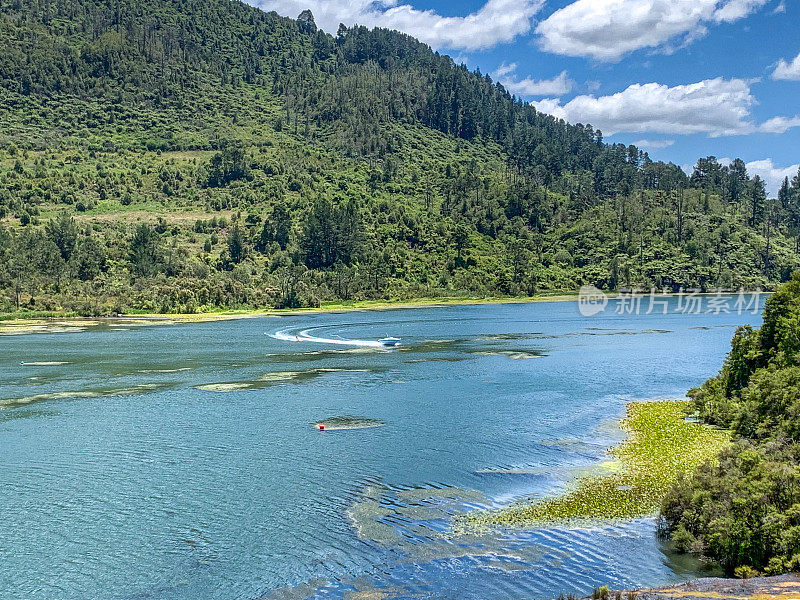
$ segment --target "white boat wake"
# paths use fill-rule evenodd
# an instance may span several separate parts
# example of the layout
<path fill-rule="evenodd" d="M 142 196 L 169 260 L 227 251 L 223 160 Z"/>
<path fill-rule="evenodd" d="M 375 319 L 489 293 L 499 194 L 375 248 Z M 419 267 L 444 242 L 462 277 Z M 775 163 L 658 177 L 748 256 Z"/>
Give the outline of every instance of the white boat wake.
<path fill-rule="evenodd" d="M 386 349 L 386 345 L 382 342 L 373 340 L 362 340 L 327 338 L 311 335 L 311 329 L 307 329 L 299 332 L 293 332 L 286 330 L 276 332 L 269 335 L 275 339 L 293 342 L 308 342 L 338 345 L 353 347 L 362 347 Z"/>

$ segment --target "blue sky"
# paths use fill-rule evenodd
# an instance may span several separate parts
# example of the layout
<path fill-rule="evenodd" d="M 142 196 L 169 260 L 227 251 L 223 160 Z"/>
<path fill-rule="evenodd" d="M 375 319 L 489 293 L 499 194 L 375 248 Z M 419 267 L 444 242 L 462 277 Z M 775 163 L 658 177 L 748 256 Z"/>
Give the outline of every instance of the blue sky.
<path fill-rule="evenodd" d="M 690 167 L 698 157 L 712 155 L 722 159 L 743 158 L 750 172 L 764 177 L 773 195 L 784 175 L 796 175 L 800 161 L 800 0 L 453 0 L 249 0 L 262 8 L 293 17 L 310 7 L 319 26 L 334 34 L 339 23 L 387 27 L 407 32 L 474 69 L 490 74 L 516 95 L 545 112 L 602 129 L 608 142 L 637 143 L 655 158 Z"/>

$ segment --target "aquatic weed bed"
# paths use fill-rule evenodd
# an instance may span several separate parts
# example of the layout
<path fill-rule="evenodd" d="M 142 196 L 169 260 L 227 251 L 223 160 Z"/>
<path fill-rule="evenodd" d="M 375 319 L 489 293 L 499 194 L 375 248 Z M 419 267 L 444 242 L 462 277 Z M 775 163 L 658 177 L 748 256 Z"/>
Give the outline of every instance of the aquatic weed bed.
<path fill-rule="evenodd" d="M 730 433 L 685 420 L 687 401 L 630 402 L 620 427 L 629 435 L 622 444 L 611 449 L 610 453 L 619 465 L 615 473 L 603 475 L 589 475 L 578 478 L 569 491 L 555 497 L 524 504 L 516 504 L 504 509 L 469 515 L 466 520 L 466 525 L 489 526 L 526 526 L 597 519 L 630 519 L 655 513 L 659 508 L 664 495 L 681 473 L 688 473 L 707 460 L 713 460 L 730 439 Z"/>

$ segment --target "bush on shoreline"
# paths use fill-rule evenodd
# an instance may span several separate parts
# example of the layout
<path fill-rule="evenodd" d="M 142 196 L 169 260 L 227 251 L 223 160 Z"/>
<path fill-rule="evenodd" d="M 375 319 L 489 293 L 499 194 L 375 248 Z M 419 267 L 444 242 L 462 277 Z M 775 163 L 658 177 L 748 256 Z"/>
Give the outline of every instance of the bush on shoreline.
<path fill-rule="evenodd" d="M 727 573 L 742 576 L 760 573 L 771 574 L 800 570 L 800 371 L 800 276 L 799 272 L 767 301 L 761 329 L 740 328 L 733 337 L 731 350 L 719 374 L 690 392 L 694 409 L 703 421 L 731 429 L 738 438 L 737 443 L 721 452 L 717 460 L 700 466 L 690 477 L 682 478 L 671 488 L 661 509 L 665 526 L 679 550 L 704 555 L 720 562 Z"/>

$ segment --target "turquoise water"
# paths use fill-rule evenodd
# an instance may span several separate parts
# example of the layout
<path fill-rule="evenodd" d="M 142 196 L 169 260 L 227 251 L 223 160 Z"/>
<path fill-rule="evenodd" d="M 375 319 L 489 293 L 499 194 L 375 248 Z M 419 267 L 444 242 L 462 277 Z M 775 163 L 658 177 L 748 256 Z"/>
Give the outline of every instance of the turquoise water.
<path fill-rule="evenodd" d="M 549 529 L 453 535 L 449 528 L 454 515 L 558 491 L 581 469 L 603 460 L 605 448 L 621 439 L 615 424 L 629 400 L 681 396 L 718 369 L 736 324 L 759 324 L 760 315 L 720 314 L 615 316 L 613 300 L 603 315 L 580 317 L 575 303 L 490 305 L 293 316 L 171 326 L 94 328 L 79 332 L 0 337 L 0 599 L 108 599 L 407 598 L 526 599 L 587 592 L 601 583 L 624 587 L 662 584 L 693 576 L 698 566 L 672 554 L 657 539 L 652 518 L 588 529 Z M 367 429 L 318 431 L 311 424 L 346 414 L 386 423 Z M 389 351 L 345 340 L 373 340 L 388 335 L 402 337 L 402 347 Z"/>

